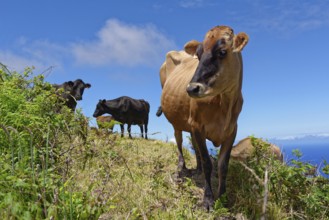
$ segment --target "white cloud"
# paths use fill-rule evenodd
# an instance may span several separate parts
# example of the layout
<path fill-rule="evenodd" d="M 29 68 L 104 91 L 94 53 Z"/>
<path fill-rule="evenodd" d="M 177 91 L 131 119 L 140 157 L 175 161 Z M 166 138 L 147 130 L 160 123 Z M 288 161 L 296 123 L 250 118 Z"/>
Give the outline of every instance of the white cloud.
<path fill-rule="evenodd" d="M 109 19 L 101 30 L 97 34 L 97 39 L 90 42 L 75 43 L 72 47 L 75 58 L 78 63 L 100 66 L 115 64 L 128 65 L 132 65 L 145 64 L 149 65 L 163 60 L 165 53 L 169 50 L 175 49 L 175 45 L 173 41 L 169 39 L 154 26 L 153 25 L 139 26 L 127 24 L 115 19 Z"/>
<path fill-rule="evenodd" d="M 327 138 L 329 137 L 329 133 L 309 133 L 305 134 L 301 134 L 286 136 L 276 137 L 271 139 L 278 140 L 296 140 L 306 138 Z"/>
<path fill-rule="evenodd" d="M 43 66 L 43 64 L 38 61 L 38 60 L 26 58 L 26 57 L 15 54 L 9 51 L 0 51 L 0 62 L 6 66 L 7 66 L 8 69 L 12 71 L 14 71 L 12 70 L 20 72 L 23 71 L 26 67 L 39 66 Z"/>
<path fill-rule="evenodd" d="M 14 70 L 19 72 L 23 71 L 26 67 L 30 67 L 34 66 L 37 70 L 41 71 L 45 70 L 51 66 L 61 67 L 62 63 L 63 57 L 69 53 L 63 47 L 55 44 L 50 43 L 47 41 L 29 41 L 22 37 L 17 40 L 17 47 L 20 49 L 4 50 L 0 50 L 0 62 L 8 67 L 9 70 Z"/>
<path fill-rule="evenodd" d="M 312 30 L 329 26 L 329 2 L 320 0 L 308 1 L 291 0 L 289 1 L 284 0 L 270 1 L 253 0 L 247 2 L 245 7 L 250 9 L 243 13 L 233 12 L 236 10 L 229 12 L 235 15 L 235 20 L 246 29 L 246 28 L 258 30 L 266 30 L 274 32 L 276 31 L 280 33 L 289 34 L 304 31 Z"/>
<path fill-rule="evenodd" d="M 64 44 L 59 44 L 40 39 L 32 41 L 24 37 L 17 38 L 15 47 L 10 50 L 0 50 L 0 62 L 7 66 L 11 70 L 22 71 L 24 68 L 34 66 L 37 70 L 42 71 L 52 66 L 60 68 L 73 57 L 79 65 L 107 66 L 112 64 L 129 65 L 157 65 L 164 60 L 166 52 L 176 48 L 175 43 L 169 39 L 154 26 L 152 25 L 139 26 L 127 24 L 115 19 L 109 19 L 104 26 L 97 34 L 97 38 L 93 41 L 75 42 L 68 42 Z"/>
<path fill-rule="evenodd" d="M 205 0 L 183 0 L 179 2 L 180 6 L 184 8 L 196 8 L 201 7 L 205 4 L 204 1 Z"/>

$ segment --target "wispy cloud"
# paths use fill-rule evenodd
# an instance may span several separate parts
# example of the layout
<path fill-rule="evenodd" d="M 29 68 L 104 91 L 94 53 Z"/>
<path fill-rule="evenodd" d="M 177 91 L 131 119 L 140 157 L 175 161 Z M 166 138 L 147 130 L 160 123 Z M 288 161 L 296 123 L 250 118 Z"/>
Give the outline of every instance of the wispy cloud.
<path fill-rule="evenodd" d="M 284 136 L 272 138 L 270 139 L 279 140 L 295 140 L 307 138 L 327 138 L 329 137 L 329 133 L 309 133 L 305 134 L 301 134 L 286 136 Z"/>
<path fill-rule="evenodd" d="M 179 2 L 179 5 L 184 8 L 195 8 L 204 6 L 205 2 L 205 0 L 183 0 Z"/>
<path fill-rule="evenodd" d="M 236 17 L 236 20 L 241 22 L 241 25 L 257 30 L 261 30 L 276 31 L 280 33 L 290 33 L 307 31 L 320 28 L 325 28 L 329 26 L 329 2 L 320 0 L 308 1 L 291 0 L 289 1 L 284 0 L 274 1 L 262 1 L 252 0 L 254 1 L 248 1 L 246 7 L 250 9 L 246 12 L 241 14 L 235 13 Z"/>
<path fill-rule="evenodd" d="M 24 68 L 34 66 L 38 70 L 44 70 L 51 66 L 61 67 L 71 60 L 75 60 L 78 65 L 107 66 L 117 64 L 129 66 L 140 65 L 158 65 L 163 59 L 167 51 L 177 48 L 174 42 L 153 25 L 150 24 L 142 26 L 127 24 L 115 19 L 111 19 L 106 22 L 104 27 L 97 33 L 96 37 L 93 41 L 73 42 L 68 42 L 64 44 L 59 44 L 40 39 L 32 41 L 22 37 L 16 40 L 16 45 L 10 50 L 0 50 L 0 62 L 8 66 L 10 70 L 22 71 Z"/>
<path fill-rule="evenodd" d="M 154 26 L 152 25 L 138 26 L 125 23 L 115 19 L 111 19 L 106 22 L 104 27 L 98 32 L 95 41 L 76 43 L 73 44 L 72 48 L 74 56 L 77 62 L 81 64 L 88 64 L 98 66 L 104 66 L 113 64 L 130 65 L 137 65 L 142 64 L 150 65 L 163 59 L 164 54 L 169 50 L 173 49 L 176 47 L 173 41 L 169 39 Z"/>
<path fill-rule="evenodd" d="M 27 67 L 36 66 L 34 67 L 38 66 L 39 67 L 44 65 L 39 61 L 33 58 L 27 58 L 23 56 L 18 55 L 10 51 L 0 51 L 0 62 L 5 65 L 6 65 L 9 70 L 21 72 L 22 71 Z"/>
<path fill-rule="evenodd" d="M 16 47 L 11 50 L 0 50 L 0 62 L 7 66 L 10 70 L 14 70 L 19 72 L 24 70 L 27 66 L 28 67 L 34 66 L 36 69 L 41 71 L 46 69 L 51 66 L 60 67 L 64 56 L 69 53 L 67 51 L 64 47 L 54 44 L 44 40 L 40 40 L 30 41 L 22 37 L 16 41 Z"/>

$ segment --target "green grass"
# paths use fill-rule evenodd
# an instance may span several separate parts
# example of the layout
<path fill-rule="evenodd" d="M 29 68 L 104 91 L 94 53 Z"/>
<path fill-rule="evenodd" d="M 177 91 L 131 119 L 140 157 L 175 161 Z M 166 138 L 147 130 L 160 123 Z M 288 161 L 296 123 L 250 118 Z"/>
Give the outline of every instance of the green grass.
<path fill-rule="evenodd" d="M 201 205 L 203 196 L 202 192 L 202 188 L 196 186 L 191 178 L 184 181 L 178 181 L 176 173 L 177 157 L 177 150 L 175 145 L 170 143 L 166 143 L 156 140 L 147 140 L 138 138 L 132 139 L 122 138 L 113 135 L 111 136 L 93 137 L 91 141 L 91 148 L 89 149 L 92 153 L 86 162 L 85 169 L 81 171 L 81 161 L 75 159 L 72 165 L 73 172 L 78 174 L 73 177 L 72 181 L 79 183 L 74 188 L 82 192 L 93 186 L 92 195 L 99 203 L 104 204 L 102 218 L 125 219 L 147 218 L 160 219 L 205 219 L 210 218 L 213 214 L 205 212 Z M 188 167 L 195 167 L 194 157 L 189 152 L 185 150 Z"/>

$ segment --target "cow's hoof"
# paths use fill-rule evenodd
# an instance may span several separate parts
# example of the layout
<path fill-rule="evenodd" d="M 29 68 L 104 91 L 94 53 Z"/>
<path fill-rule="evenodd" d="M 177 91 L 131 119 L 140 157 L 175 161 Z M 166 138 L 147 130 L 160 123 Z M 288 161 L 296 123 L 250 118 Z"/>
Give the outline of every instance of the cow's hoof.
<path fill-rule="evenodd" d="M 214 202 L 213 198 L 204 198 L 203 205 L 204 203 L 204 208 L 209 212 L 213 211 Z"/>

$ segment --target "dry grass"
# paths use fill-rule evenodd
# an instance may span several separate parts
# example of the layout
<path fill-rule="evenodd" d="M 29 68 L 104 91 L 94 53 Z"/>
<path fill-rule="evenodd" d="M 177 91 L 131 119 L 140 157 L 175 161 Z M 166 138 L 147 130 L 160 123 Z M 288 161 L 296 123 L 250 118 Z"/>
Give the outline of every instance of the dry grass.
<path fill-rule="evenodd" d="M 103 136 L 94 136 L 90 135 L 91 139 L 89 141 L 90 145 L 89 149 L 76 148 L 72 155 L 85 155 L 85 151 L 89 151 L 89 158 L 72 157 L 70 164 L 73 176 L 71 180 L 74 184 L 74 189 L 85 193 L 92 188 L 92 195 L 97 203 L 103 207 L 103 213 L 99 219 L 212 219 L 217 215 L 205 212 L 202 206 L 203 191 L 202 187 L 203 183 L 201 176 L 191 178 L 177 179 L 176 171 L 177 165 L 177 149 L 175 145 L 171 143 L 166 143 L 156 140 L 147 140 L 139 138 L 130 139 L 126 138 L 121 138 L 117 135 Z M 194 156 L 186 150 L 184 150 L 187 167 L 192 168 L 196 167 Z"/>

